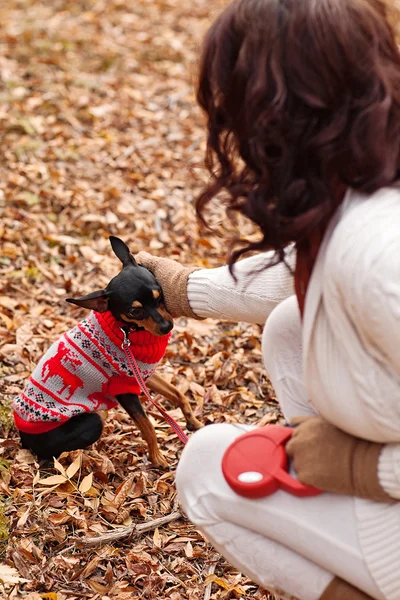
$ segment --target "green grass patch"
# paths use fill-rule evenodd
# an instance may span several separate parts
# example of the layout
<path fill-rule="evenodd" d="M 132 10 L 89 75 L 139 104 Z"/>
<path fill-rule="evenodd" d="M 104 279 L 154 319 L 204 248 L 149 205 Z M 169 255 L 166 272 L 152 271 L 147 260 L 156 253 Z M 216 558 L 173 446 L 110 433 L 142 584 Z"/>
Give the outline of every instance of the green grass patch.
<path fill-rule="evenodd" d="M 1 496 L 0 497 L 0 561 L 4 560 L 6 553 L 9 535 L 9 520 L 5 513 L 7 508 L 7 499 Z"/>
<path fill-rule="evenodd" d="M 0 407 L 0 428 L 7 432 L 12 428 L 13 424 L 13 413 L 11 403 L 11 399 L 3 398 Z"/>

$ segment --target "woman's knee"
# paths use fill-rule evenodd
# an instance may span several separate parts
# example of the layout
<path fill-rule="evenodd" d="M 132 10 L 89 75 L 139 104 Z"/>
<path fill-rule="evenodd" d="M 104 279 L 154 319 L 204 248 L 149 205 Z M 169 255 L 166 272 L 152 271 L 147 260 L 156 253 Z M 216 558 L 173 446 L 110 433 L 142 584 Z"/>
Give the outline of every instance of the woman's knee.
<path fill-rule="evenodd" d="M 309 405 L 308 395 L 304 382 L 302 358 L 302 334 L 300 314 L 296 297 L 292 296 L 277 306 L 271 314 L 264 328 L 262 343 L 263 360 L 268 375 L 273 386 L 282 411 L 286 420 L 290 422 L 292 416 L 315 414 L 314 409 Z"/>
<path fill-rule="evenodd" d="M 247 432 L 252 427 L 232 424 L 214 424 L 202 428 L 192 435 L 182 453 L 176 472 L 176 485 L 180 501 L 186 513 L 194 521 L 192 507 L 198 505 L 201 497 L 217 495 L 224 489 L 226 485 L 221 466 L 223 454 L 230 444 L 239 436 Z"/>
<path fill-rule="evenodd" d="M 188 444 L 184 449 L 178 465 L 176 478 L 178 489 L 187 485 L 191 486 L 200 482 L 201 487 L 204 481 L 209 478 L 211 468 L 215 469 L 216 462 L 229 443 L 230 437 L 228 431 L 232 426 L 225 424 L 213 424 L 202 428 L 190 437 Z M 209 461 L 213 458 L 211 465 Z M 228 440 L 225 439 L 228 434 Z"/>
<path fill-rule="evenodd" d="M 269 373 L 275 370 L 274 365 L 276 357 L 284 353 L 301 352 L 301 319 L 296 297 L 292 296 L 279 304 L 271 313 L 264 327 L 262 338 L 262 346 L 264 365 Z"/>

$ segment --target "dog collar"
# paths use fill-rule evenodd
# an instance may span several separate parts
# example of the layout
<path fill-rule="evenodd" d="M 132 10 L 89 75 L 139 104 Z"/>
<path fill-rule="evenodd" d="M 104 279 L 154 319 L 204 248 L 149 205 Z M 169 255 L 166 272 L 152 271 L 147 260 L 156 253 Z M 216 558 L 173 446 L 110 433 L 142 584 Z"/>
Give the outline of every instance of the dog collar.
<path fill-rule="evenodd" d="M 120 328 L 126 332 L 128 336 L 132 331 L 142 331 L 146 330 L 142 327 L 139 326 L 135 323 L 130 324 L 126 324 L 126 323 L 121 321 L 121 323 L 124 323 L 124 325 Z"/>

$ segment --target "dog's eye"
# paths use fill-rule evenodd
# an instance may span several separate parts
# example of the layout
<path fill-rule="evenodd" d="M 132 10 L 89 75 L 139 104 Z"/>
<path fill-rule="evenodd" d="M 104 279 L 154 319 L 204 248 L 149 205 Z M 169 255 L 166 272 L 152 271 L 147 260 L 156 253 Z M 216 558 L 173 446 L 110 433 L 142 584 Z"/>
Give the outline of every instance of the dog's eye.
<path fill-rule="evenodd" d="M 143 309 L 137 308 L 134 308 L 130 309 L 127 316 L 130 318 L 138 320 L 141 320 L 145 318 L 145 313 Z"/>

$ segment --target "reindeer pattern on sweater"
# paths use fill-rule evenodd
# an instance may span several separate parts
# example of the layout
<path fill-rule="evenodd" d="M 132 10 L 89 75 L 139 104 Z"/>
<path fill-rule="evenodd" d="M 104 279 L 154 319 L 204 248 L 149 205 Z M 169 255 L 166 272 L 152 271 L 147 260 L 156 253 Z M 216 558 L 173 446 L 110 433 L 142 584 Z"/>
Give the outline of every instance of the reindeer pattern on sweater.
<path fill-rule="evenodd" d="M 112 408 L 118 404 L 115 398 L 118 394 L 132 393 L 139 395 L 141 391 L 138 383 L 126 359 L 126 354 L 122 346 L 124 335 L 121 329 L 123 323 L 117 322 L 110 312 L 102 313 L 92 312 L 87 319 L 83 320 L 53 343 L 41 359 L 31 375 L 23 391 L 14 400 L 13 405 L 15 425 L 21 431 L 28 433 L 43 433 L 57 427 L 72 417 L 82 413 L 88 413 Z M 132 351 L 144 379 L 151 376 L 165 352 L 170 336 L 155 336 L 148 331 L 131 331 L 129 338 Z"/>

